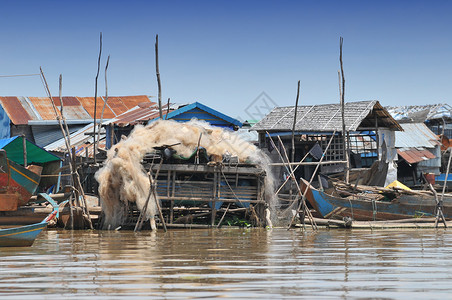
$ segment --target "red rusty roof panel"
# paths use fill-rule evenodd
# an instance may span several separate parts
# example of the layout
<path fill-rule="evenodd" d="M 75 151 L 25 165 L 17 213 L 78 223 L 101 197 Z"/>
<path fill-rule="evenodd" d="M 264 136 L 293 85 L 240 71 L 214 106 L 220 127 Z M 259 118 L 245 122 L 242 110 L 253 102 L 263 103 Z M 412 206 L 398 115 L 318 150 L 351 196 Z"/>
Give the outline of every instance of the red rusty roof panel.
<path fill-rule="evenodd" d="M 133 108 L 141 103 L 145 103 L 149 102 L 153 103 L 154 102 L 150 101 L 149 97 L 145 95 L 138 95 L 136 96 L 124 96 L 118 97 L 123 103 L 127 108 L 128 110 Z"/>
<path fill-rule="evenodd" d="M 95 100 L 94 97 L 77 97 L 77 98 L 81 103 L 92 119 L 93 117 L 94 119 L 94 104 Z M 102 113 L 102 109 L 104 105 L 104 101 L 101 96 L 97 97 L 96 114 L 96 119 L 100 119 Z M 104 112 L 103 118 L 106 119 L 110 119 L 115 117 L 114 113 L 111 110 L 107 105 Z"/>
<path fill-rule="evenodd" d="M 63 103 L 64 107 L 69 106 L 81 106 L 81 103 L 76 99 L 78 98 L 70 96 L 72 97 L 64 96 L 66 97 L 62 97 L 63 101 Z M 55 105 L 59 107 L 60 105 L 60 101 L 59 97 L 52 97 L 55 103 Z"/>
<path fill-rule="evenodd" d="M 23 125 L 28 124 L 28 121 L 32 119 L 32 117 L 23 106 L 17 97 L 0 97 L 0 100 L 3 108 L 6 112 L 12 123 L 16 125 Z"/>
<path fill-rule="evenodd" d="M 123 103 L 119 97 L 108 97 L 107 103 L 108 107 L 112 110 L 115 116 L 117 116 L 127 111 L 128 109 Z"/>
<path fill-rule="evenodd" d="M 114 119 L 113 123 L 119 126 L 134 125 L 138 123 L 145 123 L 149 121 L 159 117 L 159 110 L 157 105 L 152 103 L 148 104 L 143 103 L 130 110 Z M 165 116 L 167 112 L 167 105 L 162 106 L 163 112 L 163 116 Z"/>
<path fill-rule="evenodd" d="M 30 116 L 30 120 L 40 120 L 41 118 L 38 112 L 37 112 L 32 104 L 27 97 L 26 97 L 21 96 L 17 97 L 22 106 L 27 112 Z"/>
<path fill-rule="evenodd" d="M 65 115 L 66 120 L 89 120 L 93 119 L 91 117 L 88 113 L 83 106 L 64 106 L 63 111 L 64 117 Z"/>
<path fill-rule="evenodd" d="M 28 97 L 28 98 L 31 102 L 36 110 L 40 116 L 42 120 L 55 120 L 56 118 L 55 112 L 52 104 L 49 98 L 47 97 Z M 58 113 L 59 115 L 59 110 Z"/>
<path fill-rule="evenodd" d="M 422 161 L 432 159 L 437 157 L 429 151 L 424 149 L 425 150 L 418 150 L 414 148 L 410 148 L 409 150 L 403 150 L 399 149 L 398 148 L 397 153 L 410 164 L 417 163 Z"/>

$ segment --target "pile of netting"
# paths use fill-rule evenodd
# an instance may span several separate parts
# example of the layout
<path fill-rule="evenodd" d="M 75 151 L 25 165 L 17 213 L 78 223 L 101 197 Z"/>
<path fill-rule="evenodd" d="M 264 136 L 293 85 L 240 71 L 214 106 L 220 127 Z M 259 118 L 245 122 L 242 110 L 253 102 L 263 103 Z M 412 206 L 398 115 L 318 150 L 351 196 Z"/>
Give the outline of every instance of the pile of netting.
<path fill-rule="evenodd" d="M 252 163 L 258 165 L 266 171 L 266 193 L 270 197 L 266 200 L 272 207 L 272 198 L 274 194 L 273 179 L 268 164 L 268 157 L 264 154 L 254 145 L 238 137 L 233 131 L 211 126 L 204 121 L 192 120 L 186 123 L 181 123 L 169 120 L 160 120 L 145 126 L 136 126 L 128 138 L 121 141 L 109 150 L 104 165 L 96 174 L 96 179 L 99 184 L 99 193 L 103 212 L 102 229 L 113 229 L 123 224 L 126 218 L 129 204 L 135 202 L 138 209 L 142 211 L 149 196 L 150 184 L 149 177 L 142 165 L 142 161 L 146 154 L 154 152 L 154 147 L 160 147 L 166 145 L 171 145 L 178 155 L 189 157 L 198 147 L 203 147 L 209 155 L 212 161 L 221 162 L 225 154 L 237 157 L 240 163 Z M 145 214 L 148 220 L 156 214 L 156 199 L 151 196 Z"/>

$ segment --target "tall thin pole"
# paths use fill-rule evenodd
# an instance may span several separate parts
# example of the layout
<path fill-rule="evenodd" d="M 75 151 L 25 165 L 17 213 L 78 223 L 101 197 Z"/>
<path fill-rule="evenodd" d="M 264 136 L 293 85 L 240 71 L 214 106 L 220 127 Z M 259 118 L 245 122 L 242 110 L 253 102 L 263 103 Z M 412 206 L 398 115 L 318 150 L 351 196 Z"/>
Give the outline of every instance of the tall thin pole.
<path fill-rule="evenodd" d="M 346 129 L 345 122 L 345 79 L 343 67 L 342 52 L 343 43 L 343 39 L 344 38 L 340 37 L 340 57 L 341 77 L 342 79 L 340 105 L 341 105 L 342 125 L 343 148 L 344 155 L 346 159 L 347 162 L 345 170 L 345 182 L 349 184 L 349 174 L 350 164 L 348 152 L 348 146 Z"/>
<path fill-rule="evenodd" d="M 68 131 L 64 128 L 63 122 L 66 123 L 65 117 L 60 116 L 55 104 L 49 88 L 45 77 L 41 67 L 40 68 L 40 73 L 47 93 L 52 105 L 55 114 L 61 130 L 63 135 L 64 140 L 68 151 L 68 155 L 71 162 L 73 161 L 73 155 L 71 147 L 69 143 L 68 135 L 70 135 Z M 79 175 L 77 171 L 73 168 L 71 163 L 69 163 L 70 172 L 73 177 L 73 182 L 76 187 L 81 190 L 79 192 L 81 193 L 84 206 L 84 211 L 87 216 L 90 229 L 93 229 L 91 218 L 83 190 L 81 186 Z M 67 125 L 66 128 L 67 130 Z"/>
<path fill-rule="evenodd" d="M 159 113 L 160 119 L 163 119 L 162 105 L 161 98 L 161 83 L 159 70 L 158 51 L 158 34 L 156 35 L 155 50 L 156 69 L 156 74 L 158 85 L 158 99 Z"/>
<path fill-rule="evenodd" d="M 106 105 L 107 105 L 108 97 L 108 90 L 107 75 L 108 65 L 109 67 L 110 54 L 107 58 L 107 60 L 105 70 L 105 95 L 104 104 L 102 108 L 101 117 L 99 125 L 99 130 L 97 139 L 97 143 L 99 144 L 100 138 L 101 127 L 103 122 L 103 117 Z M 111 146 L 113 146 L 112 144 Z M 113 135 L 113 132 L 112 133 Z"/>
<path fill-rule="evenodd" d="M 297 95 L 296 98 L 295 108 L 293 125 L 292 130 L 292 149 L 291 158 L 291 162 L 294 162 L 295 158 L 295 137 L 294 135 L 296 123 L 297 118 L 297 114 L 300 89 L 300 81 L 298 81 Z"/>
<path fill-rule="evenodd" d="M 97 69 L 97 73 L 95 79 L 95 87 L 94 106 L 94 133 L 93 138 L 94 142 L 93 146 L 94 148 L 94 152 L 93 156 L 95 165 L 97 163 L 96 156 L 97 149 L 96 140 L 96 124 L 97 104 L 97 94 L 98 82 L 98 78 L 100 70 L 100 65 L 102 49 L 102 32 L 100 32 L 100 45 L 98 59 Z"/>

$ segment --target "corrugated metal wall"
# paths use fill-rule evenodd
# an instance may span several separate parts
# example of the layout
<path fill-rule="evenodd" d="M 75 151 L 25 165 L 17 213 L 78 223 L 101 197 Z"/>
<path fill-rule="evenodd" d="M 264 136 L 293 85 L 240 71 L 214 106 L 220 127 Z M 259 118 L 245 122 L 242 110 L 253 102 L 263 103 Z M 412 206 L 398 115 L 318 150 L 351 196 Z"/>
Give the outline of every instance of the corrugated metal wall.
<path fill-rule="evenodd" d="M 41 126 L 35 125 L 36 126 L 32 126 L 32 129 L 35 140 L 35 144 L 41 147 L 43 147 L 60 139 L 64 137 L 59 126 L 53 126 L 45 125 Z M 84 125 L 71 125 L 73 126 L 69 126 L 69 130 L 71 134 L 72 133 L 84 127 Z"/>

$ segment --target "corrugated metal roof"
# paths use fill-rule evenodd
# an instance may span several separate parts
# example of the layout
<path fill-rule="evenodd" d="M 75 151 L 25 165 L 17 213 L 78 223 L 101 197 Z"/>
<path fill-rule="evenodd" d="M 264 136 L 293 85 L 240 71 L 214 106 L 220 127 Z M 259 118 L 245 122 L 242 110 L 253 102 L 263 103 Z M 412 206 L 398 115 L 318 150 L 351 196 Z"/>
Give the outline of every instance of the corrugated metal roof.
<path fill-rule="evenodd" d="M 452 108 L 449 104 L 443 103 L 437 104 L 424 105 L 404 106 L 387 106 L 386 108 L 391 115 L 397 120 L 408 122 L 424 122 L 428 120 L 443 119 L 443 118 L 451 120 L 452 118 Z"/>
<path fill-rule="evenodd" d="M 116 97 L 118 96 L 113 97 L 109 97 L 108 102 L 110 102 L 110 100 L 118 100 L 122 102 L 123 104 L 127 109 L 128 110 L 142 103 L 148 102 L 155 103 L 150 100 L 148 96 L 144 95 L 139 95 L 135 96 L 126 96 Z M 120 112 L 117 112 L 117 116 L 118 115 L 124 112 L 124 111 Z"/>
<path fill-rule="evenodd" d="M 384 127 L 391 128 L 395 130 L 403 130 L 400 126 L 380 104 L 377 100 L 369 101 L 349 102 L 345 103 L 345 107 L 344 118 L 347 131 L 355 131 L 359 128 L 371 128 L 375 127 L 375 120 L 377 117 L 379 127 Z M 341 108 L 340 104 L 325 104 L 321 105 L 298 106 L 295 130 L 303 132 L 330 132 L 335 130 L 342 131 L 342 121 Z M 271 112 L 255 125 L 250 130 L 263 131 L 292 131 L 293 125 L 295 106 L 287 107 L 275 107 Z"/>
<path fill-rule="evenodd" d="M 242 127 L 242 123 L 236 119 L 230 117 L 199 102 L 195 102 L 190 104 L 183 106 L 169 113 L 168 118 L 178 121 L 182 121 L 182 122 L 191 120 L 192 118 L 196 118 L 200 120 L 204 120 L 212 125 L 224 127 L 231 127 L 233 126 Z"/>
<path fill-rule="evenodd" d="M 0 101 L 3 108 L 6 112 L 12 123 L 16 125 L 25 125 L 29 122 L 27 121 L 33 118 L 32 117 L 23 106 L 23 105 L 19 100 L 17 97 L 0 97 Z"/>
<path fill-rule="evenodd" d="M 93 123 L 87 125 L 75 132 L 70 135 L 71 146 L 75 148 L 77 156 L 85 157 L 88 151 L 88 157 L 93 157 L 94 150 L 93 145 L 93 139 L 92 135 L 87 135 L 86 133 L 93 133 Z M 67 152 L 65 140 L 62 138 L 44 147 L 45 150 L 52 152 L 58 152 L 63 153 Z M 100 141 L 98 147 L 100 149 L 105 149 L 105 134 L 102 130 L 100 136 Z"/>
<path fill-rule="evenodd" d="M 56 116 L 51 102 L 49 98 L 47 97 L 28 97 L 28 98 L 31 102 L 38 113 L 42 119 L 43 120 L 52 120 L 56 119 Z"/>
<path fill-rule="evenodd" d="M 408 149 L 404 148 L 402 149 L 397 149 L 397 153 L 410 164 L 416 163 L 427 160 L 436 158 L 436 156 L 429 151 L 425 149 L 418 149 L 412 148 Z"/>
<path fill-rule="evenodd" d="M 59 125 L 39 125 L 37 126 L 32 126 L 32 130 L 34 138 L 35 138 L 35 142 L 38 146 L 43 147 L 63 138 L 63 134 Z M 70 134 L 78 130 L 84 126 L 82 125 L 69 125 L 68 127 Z"/>
<path fill-rule="evenodd" d="M 13 124 L 18 125 L 26 125 L 30 121 L 38 121 L 55 120 L 56 118 L 52 103 L 48 97 L 0 97 L 0 103 Z M 93 119 L 94 111 L 94 97 L 71 97 L 66 96 L 62 97 L 64 106 L 63 112 L 66 120 L 89 120 Z M 148 96 L 142 95 L 136 96 L 126 96 L 116 97 L 118 96 L 109 97 L 104 113 L 103 119 L 111 119 L 133 107 L 140 103 L 147 102 L 152 103 Z M 96 115 L 99 120 L 104 102 L 103 98 L 99 95 L 97 105 L 97 110 Z M 60 100 L 58 96 L 53 98 L 59 115 L 60 107 Z"/>
<path fill-rule="evenodd" d="M 147 123 L 150 120 L 154 119 L 159 118 L 159 109 L 156 103 L 151 102 L 149 103 L 142 103 L 136 106 L 106 123 L 107 125 L 112 123 L 118 126 L 123 127 L 130 125 L 141 124 Z M 168 110 L 166 105 L 162 105 L 162 112 L 165 117 Z M 173 109 L 170 104 L 170 113 Z"/>
<path fill-rule="evenodd" d="M 439 137 L 432 132 L 424 123 L 406 123 L 401 125 L 404 131 L 395 133 L 395 148 L 416 148 L 420 147 L 427 148 L 433 148 L 440 145 Z"/>
<path fill-rule="evenodd" d="M 95 101 L 94 97 L 77 97 L 77 98 L 81 103 L 89 115 L 92 120 L 94 117 L 94 113 Z M 96 119 L 100 119 L 101 118 L 102 110 L 104 103 L 103 99 L 99 96 L 97 99 L 96 108 Z M 108 119 L 114 116 L 113 112 L 111 111 L 109 107 L 106 107 L 104 113 L 104 118 Z"/>

